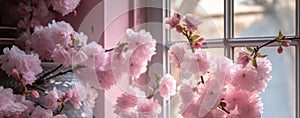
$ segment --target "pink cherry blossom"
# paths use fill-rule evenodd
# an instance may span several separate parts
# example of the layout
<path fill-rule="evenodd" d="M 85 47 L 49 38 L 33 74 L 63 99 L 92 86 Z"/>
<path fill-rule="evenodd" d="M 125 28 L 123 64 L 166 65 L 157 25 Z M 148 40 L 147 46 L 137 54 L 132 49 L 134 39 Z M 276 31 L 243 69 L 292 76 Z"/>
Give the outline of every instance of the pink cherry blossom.
<path fill-rule="evenodd" d="M 194 44 L 193 47 L 196 49 L 202 48 L 202 43 L 204 42 L 204 38 L 202 38 L 198 39 Z"/>
<path fill-rule="evenodd" d="M 138 99 L 136 96 L 129 94 L 123 93 L 122 96 L 118 97 L 116 102 L 118 103 L 116 105 L 121 108 L 124 109 L 130 108 L 136 106 Z"/>
<path fill-rule="evenodd" d="M 135 78 L 139 78 L 139 77 L 142 73 L 146 72 L 148 63 L 148 61 L 150 61 L 152 56 L 155 54 L 156 54 L 155 51 L 157 49 L 150 44 L 143 44 L 136 48 L 130 57 L 129 62 L 129 73 L 131 77 Z"/>
<path fill-rule="evenodd" d="M 81 84 L 76 84 L 76 85 L 72 87 L 72 88 L 67 91 L 67 92 L 71 92 L 72 93 L 72 97 L 70 98 L 69 99 L 72 104 L 73 104 L 74 108 L 79 109 L 80 109 L 80 108 L 83 104 L 82 105 L 82 101 L 86 99 L 86 92 L 84 92 L 88 89 L 84 89 L 86 88 Z"/>
<path fill-rule="evenodd" d="M 183 113 L 192 102 L 193 102 L 194 98 L 194 93 L 193 89 L 190 85 L 184 84 L 182 84 L 179 90 L 179 95 L 181 99 L 181 103 L 183 104 L 180 105 L 180 109 L 179 113 Z"/>
<path fill-rule="evenodd" d="M 245 68 L 237 69 L 237 71 L 234 75 L 233 77 L 232 84 L 234 86 L 238 89 L 247 90 L 253 92 L 263 92 L 267 85 L 267 83 L 271 78 L 270 72 L 272 68 L 271 69 L 271 65 L 270 61 L 265 58 L 258 58 L 257 61 L 258 66 L 255 68 L 251 66 L 246 66 Z"/>
<path fill-rule="evenodd" d="M 191 31 L 192 32 L 196 30 L 198 26 L 198 24 L 199 26 L 201 22 L 194 16 L 192 14 L 188 14 L 184 16 L 184 19 L 183 19 L 187 26 L 188 31 Z"/>
<path fill-rule="evenodd" d="M 247 67 L 236 70 L 238 71 L 234 74 L 233 78 L 232 85 L 238 89 L 246 90 L 251 91 L 256 91 L 258 89 L 262 88 L 262 85 L 263 87 L 265 83 L 262 81 L 260 79 L 257 75 L 258 74 L 254 67 L 248 66 Z"/>
<path fill-rule="evenodd" d="M 3 50 L 4 54 L 0 56 L 1 69 L 5 71 L 6 71 L 7 74 L 11 74 L 13 69 L 17 70 L 19 73 L 22 72 L 28 72 L 30 71 L 34 73 L 35 74 L 42 72 L 42 69 L 40 65 L 41 63 L 41 59 L 40 61 L 38 55 L 34 54 L 25 54 L 25 52 L 14 46 L 13 46 L 10 51 L 7 47 Z"/>
<path fill-rule="evenodd" d="M 181 15 L 178 13 L 174 13 L 173 16 L 169 17 L 171 18 L 166 18 L 166 20 L 165 20 L 167 25 L 168 25 L 169 28 L 174 28 L 179 24 L 181 19 Z"/>
<path fill-rule="evenodd" d="M 185 118 L 198 118 L 199 116 L 198 115 L 200 107 L 200 101 L 199 103 L 200 99 L 197 100 L 199 101 L 194 101 L 190 104 L 188 106 L 186 109 L 182 110 L 183 112 L 182 111 L 182 116 Z"/>
<path fill-rule="evenodd" d="M 71 36 L 71 37 L 73 40 L 77 40 L 78 42 L 77 46 L 83 46 L 87 44 L 88 36 L 87 37 L 84 33 L 80 32 L 81 33 L 74 32 Z"/>
<path fill-rule="evenodd" d="M 109 53 L 109 56 L 107 60 L 108 60 L 108 64 L 107 62 L 102 68 L 98 68 L 96 71 L 98 80 L 100 84 L 102 89 L 107 90 L 111 88 L 111 86 L 112 86 L 116 83 L 115 79 L 115 75 L 114 74 L 111 65 L 112 67 L 112 62 L 110 61 L 114 61 L 112 59 L 112 53 Z"/>
<path fill-rule="evenodd" d="M 86 53 L 81 50 L 77 50 L 73 48 L 64 48 L 60 46 L 56 48 L 55 48 L 52 55 L 53 61 L 59 64 L 63 64 L 64 67 L 69 67 L 70 65 L 75 66 L 84 62 L 89 58 L 87 57 Z"/>
<path fill-rule="evenodd" d="M 172 45 L 169 50 L 169 54 L 171 62 L 176 65 L 174 66 L 179 69 L 181 68 L 181 64 L 183 60 L 184 54 L 185 54 L 187 49 L 185 48 L 187 48 L 185 44 L 182 44 L 179 43 Z"/>
<path fill-rule="evenodd" d="M 71 36 L 70 36 L 74 31 L 71 25 L 70 24 L 63 21 L 58 22 L 52 21 L 52 23 L 47 26 L 43 27 L 42 26 L 38 27 L 36 27 L 32 36 L 30 40 L 30 47 L 36 52 L 40 55 L 41 59 L 46 60 L 51 60 L 51 57 L 52 53 L 58 44 L 63 47 L 67 47 L 72 43 Z"/>
<path fill-rule="evenodd" d="M 54 115 L 53 114 L 52 110 L 48 109 L 44 109 L 39 106 L 37 106 L 33 111 L 31 115 L 31 118 L 50 118 Z"/>
<path fill-rule="evenodd" d="M 35 77 L 35 73 L 34 73 L 30 71 L 27 72 L 22 74 L 22 80 L 21 81 L 23 86 L 27 85 L 28 84 L 32 85 L 31 84 L 38 78 Z"/>
<path fill-rule="evenodd" d="M 35 103 L 29 100 L 26 100 L 25 96 L 21 95 L 16 95 L 16 102 L 20 103 L 26 106 L 27 107 L 24 112 L 23 111 L 21 115 L 20 113 L 20 117 L 29 117 L 29 114 L 34 110 L 35 106 L 34 107 Z"/>
<path fill-rule="evenodd" d="M 152 38 L 151 34 L 150 33 L 145 31 L 146 30 L 141 30 L 138 32 L 133 31 L 132 29 L 128 29 L 126 32 L 128 36 L 127 42 L 128 40 L 128 45 L 125 47 L 121 45 L 120 46 L 121 50 L 117 48 L 116 52 L 121 51 L 119 54 L 126 53 L 126 55 L 122 58 L 126 65 L 127 64 L 128 64 L 128 68 L 125 68 L 123 71 L 129 70 L 129 76 L 134 79 L 140 78 L 138 77 L 147 70 L 146 66 L 148 65 L 148 61 L 151 61 L 152 56 L 155 54 L 156 54 L 156 47 L 155 49 L 156 44 L 156 40 Z M 127 62 L 128 58 L 127 55 L 129 55 L 129 63 Z M 125 50 L 123 49 L 126 48 Z M 122 52 L 125 51 L 127 52 Z"/>
<path fill-rule="evenodd" d="M 52 91 L 51 90 L 45 98 L 46 107 L 45 105 L 45 107 L 49 109 L 55 110 L 58 106 L 58 104 L 57 100 L 60 98 L 59 93 L 59 92 L 56 88 L 55 86 Z"/>
<path fill-rule="evenodd" d="M 26 51 L 24 52 L 29 52 L 30 50 L 30 43 L 29 45 L 30 42 L 29 41 L 31 37 L 31 35 L 30 31 L 26 31 L 22 33 L 18 38 L 18 39 L 15 40 L 15 45 L 20 48 L 20 49 Z"/>
<path fill-rule="evenodd" d="M 162 79 L 160 83 L 161 87 L 160 90 L 160 94 L 165 100 L 169 100 L 170 98 L 170 96 L 172 96 L 176 94 L 176 81 L 173 77 L 172 75 L 168 74 L 166 74 Z"/>
<path fill-rule="evenodd" d="M 225 98 L 225 100 L 227 104 L 226 109 L 230 111 L 234 111 L 237 110 L 237 112 L 235 112 L 236 116 L 240 117 L 244 117 L 259 118 L 261 117 L 262 104 L 260 99 L 257 95 L 257 94 L 247 91 L 243 90 L 239 90 L 231 89 L 228 94 Z"/>
<path fill-rule="evenodd" d="M 52 54 L 53 61 L 59 64 L 63 64 L 64 68 L 65 67 L 71 66 L 70 65 L 72 61 L 71 60 L 71 56 L 72 58 L 70 51 L 69 51 L 62 47 L 59 47 L 55 49 Z"/>
<path fill-rule="evenodd" d="M 87 107 L 93 108 L 95 105 L 96 100 L 95 102 L 95 100 L 98 96 L 98 91 L 97 93 L 96 89 L 92 88 L 90 84 L 88 82 L 85 87 L 86 97 L 83 97 L 86 99 L 82 100 L 86 108 Z"/>
<path fill-rule="evenodd" d="M 89 58 L 87 54 L 88 53 L 83 52 L 85 51 L 80 50 L 76 50 L 72 48 L 70 51 L 71 51 L 71 56 L 72 54 L 71 61 L 72 59 L 71 64 L 71 65 L 75 66 L 79 64 L 81 64 L 88 60 Z"/>
<path fill-rule="evenodd" d="M 126 33 L 128 37 L 127 42 L 128 40 L 128 46 L 129 50 L 136 50 L 136 48 L 144 44 L 149 44 L 149 47 L 157 49 L 155 48 L 156 44 L 156 40 L 154 39 L 153 38 L 151 34 L 149 33 L 151 32 L 146 32 L 145 30 L 141 30 L 137 32 L 131 29 L 127 29 L 126 32 Z M 153 50 L 152 48 L 151 50 Z M 149 58 L 148 60 L 150 60 Z"/>
<path fill-rule="evenodd" d="M 182 66 L 181 66 L 182 71 L 187 72 L 198 75 L 202 75 L 206 73 L 210 66 L 210 58 L 207 52 L 203 50 L 199 49 L 195 51 L 195 53 L 190 52 L 186 52 L 183 58 Z"/>
<path fill-rule="evenodd" d="M 104 65 L 105 65 L 106 61 L 108 57 L 108 55 L 105 51 L 102 46 L 95 42 L 92 42 L 88 44 L 83 46 L 84 47 L 82 47 L 84 54 L 85 52 L 88 57 L 88 58 L 84 63 L 87 67 L 92 68 L 98 68 Z"/>
<path fill-rule="evenodd" d="M 242 64 L 243 68 L 244 67 L 252 60 L 251 56 L 247 54 L 244 50 L 242 50 L 238 52 L 237 63 L 238 64 Z"/>
<path fill-rule="evenodd" d="M 270 73 L 272 69 L 272 65 L 270 61 L 271 60 L 269 60 L 266 58 L 258 58 L 257 61 L 257 69 L 256 67 L 258 74 L 258 76 L 262 77 L 264 80 L 269 81 L 271 79 L 271 75 Z"/>
<path fill-rule="evenodd" d="M 137 105 L 137 108 L 138 116 L 141 117 L 157 118 L 159 116 L 157 115 L 161 113 L 161 107 L 157 100 L 149 99 L 143 99 L 145 100 L 140 100 Z"/>
<path fill-rule="evenodd" d="M 28 117 L 29 113 L 30 113 L 31 109 L 33 106 L 33 102 L 27 100 L 26 101 L 24 96 L 16 95 L 14 95 L 12 89 L 4 89 L 1 85 L 0 88 L 0 116 L 1 118 L 12 117 L 17 117 L 15 118 L 22 117 Z"/>
<path fill-rule="evenodd" d="M 52 6 L 54 10 L 60 13 L 64 16 L 68 14 L 74 10 L 79 4 L 80 0 L 52 0 L 51 3 Z"/>

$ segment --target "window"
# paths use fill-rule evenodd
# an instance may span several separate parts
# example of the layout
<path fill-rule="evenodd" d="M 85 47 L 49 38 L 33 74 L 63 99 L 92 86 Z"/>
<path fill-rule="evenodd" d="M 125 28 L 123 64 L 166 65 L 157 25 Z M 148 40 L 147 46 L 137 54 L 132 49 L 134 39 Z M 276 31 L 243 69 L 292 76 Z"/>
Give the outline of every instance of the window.
<path fill-rule="evenodd" d="M 265 48 L 261 51 L 268 54 L 268 59 L 271 60 L 273 68 L 271 74 L 273 78 L 269 83 L 264 93 L 260 95 L 264 104 L 264 108 L 262 116 L 264 118 L 277 117 L 300 117 L 299 110 L 299 54 L 300 56 L 299 32 L 300 28 L 299 23 L 299 0 L 192 0 L 188 1 L 182 0 L 165 0 L 166 16 L 167 17 L 175 11 L 183 14 L 190 13 L 198 16 L 203 22 L 199 27 L 200 35 L 206 39 L 204 48 L 214 55 L 223 55 L 232 59 L 235 59 L 236 55 L 235 54 L 241 47 L 261 45 L 268 40 L 270 40 L 281 30 L 288 38 L 293 40 L 292 46 L 285 48 L 283 54 L 277 54 L 275 45 Z M 172 31 L 166 30 L 166 45 L 171 45 L 177 42 L 183 42 L 181 36 Z M 169 110 L 170 117 L 178 117 L 178 102 L 179 98 L 178 96 L 171 99 Z M 166 63 L 170 72 L 180 76 L 180 73 L 173 67 Z"/>

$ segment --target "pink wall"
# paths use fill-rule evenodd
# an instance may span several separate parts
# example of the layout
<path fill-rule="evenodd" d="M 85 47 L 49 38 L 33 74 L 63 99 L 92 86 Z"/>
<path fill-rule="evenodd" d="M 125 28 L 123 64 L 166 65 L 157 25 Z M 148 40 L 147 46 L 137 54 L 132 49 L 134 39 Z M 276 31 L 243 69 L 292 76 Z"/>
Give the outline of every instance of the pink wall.
<path fill-rule="evenodd" d="M 70 23 L 71 23 L 75 30 L 85 33 L 89 38 L 88 42 L 93 41 L 99 42 L 105 49 L 109 49 L 115 47 L 116 43 L 123 37 L 126 30 L 129 26 L 129 6 L 130 0 L 82 0 L 79 7 L 77 9 L 77 16 L 69 15 L 62 19 Z M 117 117 L 113 112 L 114 108 L 112 103 L 121 93 L 119 88 L 115 86 L 115 87 L 104 93 L 102 90 L 98 90 L 99 93 L 94 110 L 94 116 L 97 118 L 113 118 Z M 57 18 L 60 19 L 62 18 Z"/>

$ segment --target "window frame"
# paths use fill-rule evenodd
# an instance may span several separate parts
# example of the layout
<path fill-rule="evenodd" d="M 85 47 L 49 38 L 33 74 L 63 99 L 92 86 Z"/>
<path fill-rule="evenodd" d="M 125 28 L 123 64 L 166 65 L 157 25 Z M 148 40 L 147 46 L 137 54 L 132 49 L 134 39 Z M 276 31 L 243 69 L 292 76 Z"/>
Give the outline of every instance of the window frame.
<path fill-rule="evenodd" d="M 273 37 L 249 37 L 235 38 L 234 35 L 234 3 L 233 5 L 234 0 L 224 0 L 224 38 L 222 38 L 215 40 L 205 40 L 204 45 L 203 43 L 203 48 L 224 48 L 224 56 L 225 56 L 231 59 L 234 59 L 234 47 L 241 47 L 245 46 L 245 44 L 248 46 L 254 46 L 261 45 L 267 42 L 268 41 L 273 39 Z M 299 0 L 295 0 L 295 8 L 296 6 L 295 13 L 295 35 L 293 36 L 289 36 L 285 37 L 292 40 L 291 46 L 295 46 L 295 64 L 296 62 L 295 71 L 295 83 L 295 93 L 295 103 L 296 103 L 295 107 L 296 113 L 295 111 L 295 116 L 296 118 L 300 118 L 300 112 L 296 112 L 300 110 L 300 76 L 300 2 Z M 165 29 L 164 34 L 164 41 L 165 39 L 164 46 L 165 44 L 168 48 L 169 47 L 175 43 L 186 42 L 184 41 L 171 41 L 170 38 L 170 31 L 167 29 Z M 163 9 L 164 14 L 163 18 L 171 16 L 170 15 L 170 0 L 164 0 L 164 11 Z M 165 65 L 166 72 L 170 72 L 170 63 L 168 63 L 169 58 L 165 56 L 166 60 L 164 63 L 164 67 Z M 170 114 L 169 109 L 165 112 L 169 114 L 164 117 L 165 118 L 169 118 Z M 278 44 L 271 44 L 271 46 L 278 46 Z M 168 107 L 167 108 L 171 107 L 167 103 Z M 164 49 L 167 51 L 168 49 L 169 48 Z M 163 23 L 165 22 L 164 20 Z"/>

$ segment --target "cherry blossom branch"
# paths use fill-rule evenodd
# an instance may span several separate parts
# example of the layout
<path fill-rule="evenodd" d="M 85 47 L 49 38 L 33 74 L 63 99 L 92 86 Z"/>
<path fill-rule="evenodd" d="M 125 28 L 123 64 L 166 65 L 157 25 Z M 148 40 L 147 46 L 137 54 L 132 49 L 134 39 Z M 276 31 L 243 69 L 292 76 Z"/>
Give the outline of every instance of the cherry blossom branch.
<path fill-rule="evenodd" d="M 188 31 L 183 31 L 182 33 L 185 37 L 186 35 L 187 40 L 188 39 L 191 49 L 194 54 L 195 51 L 192 43 L 192 39 L 190 39 L 190 35 L 188 35 Z"/>
<path fill-rule="evenodd" d="M 254 47 L 253 49 L 249 47 L 246 47 L 249 52 L 251 52 L 250 56 L 252 57 L 253 55 L 252 61 L 252 65 L 256 68 L 257 68 L 257 64 L 256 59 L 257 57 L 260 58 L 266 57 L 268 55 L 261 55 L 259 52 L 260 49 L 271 44 L 275 42 L 278 42 L 280 45 L 277 51 L 278 53 L 282 53 L 283 49 L 282 46 L 285 46 L 286 47 L 290 45 L 291 41 L 292 40 L 286 40 L 284 35 L 280 32 L 282 31 L 279 31 L 278 36 L 274 37 L 274 39 L 269 41 L 264 44 L 263 45 Z"/>
<path fill-rule="evenodd" d="M 62 72 L 60 72 L 56 74 L 45 79 L 47 81 L 58 76 L 63 75 L 78 69 L 84 68 L 86 66 L 76 66 L 76 67 Z"/>
<path fill-rule="evenodd" d="M 116 48 L 112 48 L 110 49 L 106 49 L 105 52 L 109 52 L 114 50 Z"/>
<path fill-rule="evenodd" d="M 44 74 L 40 77 L 38 78 L 40 79 L 44 78 L 56 71 L 64 65 L 61 64 L 52 70 Z"/>
<path fill-rule="evenodd" d="M 38 100 L 37 102 L 33 101 L 36 105 L 38 105 L 43 108 L 46 109 L 47 109 L 47 108 L 39 103 L 38 104 Z"/>
<path fill-rule="evenodd" d="M 33 84 L 34 85 L 39 85 L 45 83 L 46 81 L 45 77 L 46 77 L 58 70 L 58 69 L 62 67 L 62 64 L 61 64 L 52 70 L 44 74 L 36 80 Z"/>

